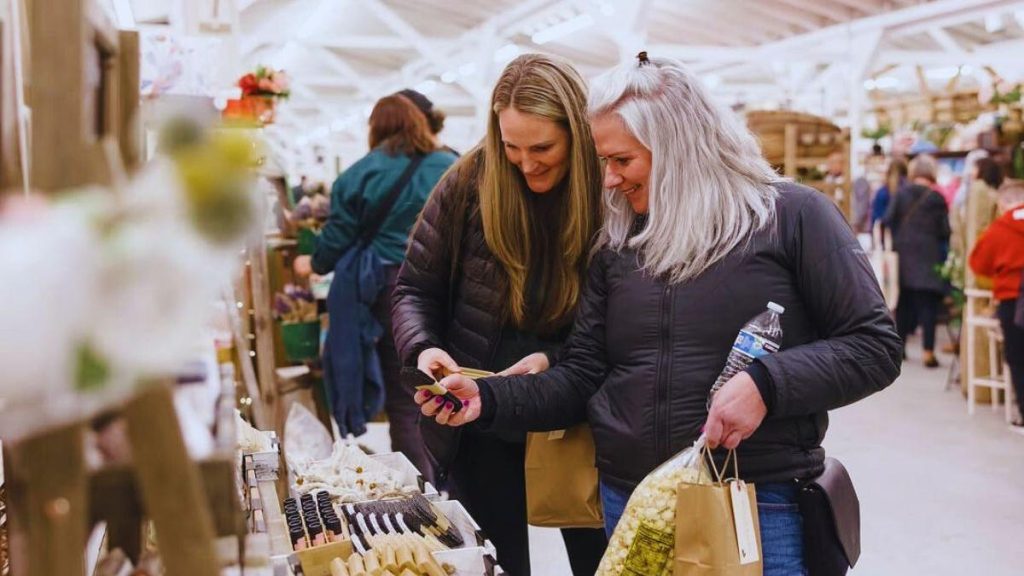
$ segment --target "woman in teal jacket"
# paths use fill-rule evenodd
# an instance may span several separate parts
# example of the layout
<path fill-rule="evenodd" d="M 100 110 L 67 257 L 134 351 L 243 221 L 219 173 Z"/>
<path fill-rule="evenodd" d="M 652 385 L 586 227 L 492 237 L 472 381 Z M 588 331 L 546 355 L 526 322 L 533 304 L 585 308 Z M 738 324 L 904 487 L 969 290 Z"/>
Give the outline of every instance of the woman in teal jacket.
<path fill-rule="evenodd" d="M 403 389 L 399 378 L 400 366 L 392 335 L 390 312 L 392 293 L 399 267 L 404 258 L 410 230 L 432 189 L 457 158 L 450 151 L 439 150 L 425 117 L 407 97 L 395 94 L 383 98 L 376 103 L 369 120 L 369 144 L 371 151 L 341 174 L 332 185 L 331 214 L 318 239 L 313 255 L 297 257 L 294 266 L 297 275 L 326 274 L 332 271 L 343 254 L 353 246 L 365 222 L 385 200 L 415 155 L 424 156 L 382 223 L 369 245 L 386 265 L 386 282 L 373 308 L 374 315 L 384 328 L 377 350 L 382 365 L 385 387 L 385 410 L 388 416 L 393 450 L 404 452 L 429 480 L 433 476 L 416 423 L 419 411 L 412 399 L 413 391 Z"/>

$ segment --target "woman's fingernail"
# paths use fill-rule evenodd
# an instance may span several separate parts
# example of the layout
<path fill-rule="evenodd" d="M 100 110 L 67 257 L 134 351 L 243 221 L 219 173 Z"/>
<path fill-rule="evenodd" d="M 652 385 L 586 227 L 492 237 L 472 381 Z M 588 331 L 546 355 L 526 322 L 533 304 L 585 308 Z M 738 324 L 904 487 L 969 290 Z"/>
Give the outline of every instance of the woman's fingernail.
<path fill-rule="evenodd" d="M 466 400 L 464 401 L 463 402 L 463 407 L 464 407 L 468 408 L 471 402 L 471 400 Z"/>
<path fill-rule="evenodd" d="M 444 402 L 444 398 L 441 396 L 436 396 L 435 399 L 435 403 L 437 404 L 441 404 Z"/>
<path fill-rule="evenodd" d="M 448 402 L 445 404 L 445 408 L 449 410 L 453 410 L 454 408 L 454 404 L 450 402 Z"/>

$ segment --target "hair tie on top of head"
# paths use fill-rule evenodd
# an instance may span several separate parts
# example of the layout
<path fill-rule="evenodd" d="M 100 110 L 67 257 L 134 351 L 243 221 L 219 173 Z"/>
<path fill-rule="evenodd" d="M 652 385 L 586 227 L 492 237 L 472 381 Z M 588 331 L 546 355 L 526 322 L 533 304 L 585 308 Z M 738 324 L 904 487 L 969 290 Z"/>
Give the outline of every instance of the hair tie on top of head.
<path fill-rule="evenodd" d="M 637 54 L 638 62 L 638 66 L 642 67 L 643 66 L 650 63 L 648 56 L 646 51 L 642 51 Z"/>

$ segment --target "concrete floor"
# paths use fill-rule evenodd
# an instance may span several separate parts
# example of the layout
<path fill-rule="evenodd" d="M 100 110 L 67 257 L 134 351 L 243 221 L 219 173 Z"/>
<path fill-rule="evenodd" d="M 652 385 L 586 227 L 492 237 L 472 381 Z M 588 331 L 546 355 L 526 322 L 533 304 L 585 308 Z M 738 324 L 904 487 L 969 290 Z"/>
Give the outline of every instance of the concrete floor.
<path fill-rule="evenodd" d="M 920 366 L 920 341 L 912 341 L 901 378 L 886 390 L 859 403 L 833 412 L 825 445 L 828 453 L 842 460 L 853 478 L 861 501 L 862 527 L 862 557 L 851 574 L 858 576 L 978 574 L 988 576 L 1024 575 L 1020 553 L 1024 531 L 1024 437 L 1013 432 L 1003 423 L 1002 414 L 982 405 L 972 418 L 966 414 L 966 402 L 958 390 L 944 391 L 947 371 L 952 359 L 941 355 L 942 368 L 930 371 Z M 533 576 L 567 576 L 570 572 L 558 530 L 530 528 Z M 381 429 L 370 435 L 380 437 Z"/>

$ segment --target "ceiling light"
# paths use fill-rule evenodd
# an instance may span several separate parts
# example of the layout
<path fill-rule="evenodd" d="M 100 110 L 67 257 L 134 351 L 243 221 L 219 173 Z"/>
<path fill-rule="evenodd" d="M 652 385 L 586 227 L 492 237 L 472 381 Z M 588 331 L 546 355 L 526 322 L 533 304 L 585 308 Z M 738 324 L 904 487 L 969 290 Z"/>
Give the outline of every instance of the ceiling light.
<path fill-rule="evenodd" d="M 560 39 L 569 35 L 587 28 L 594 24 L 594 18 L 589 14 L 583 14 L 549 27 L 532 35 L 531 39 L 535 44 L 542 45 Z"/>

